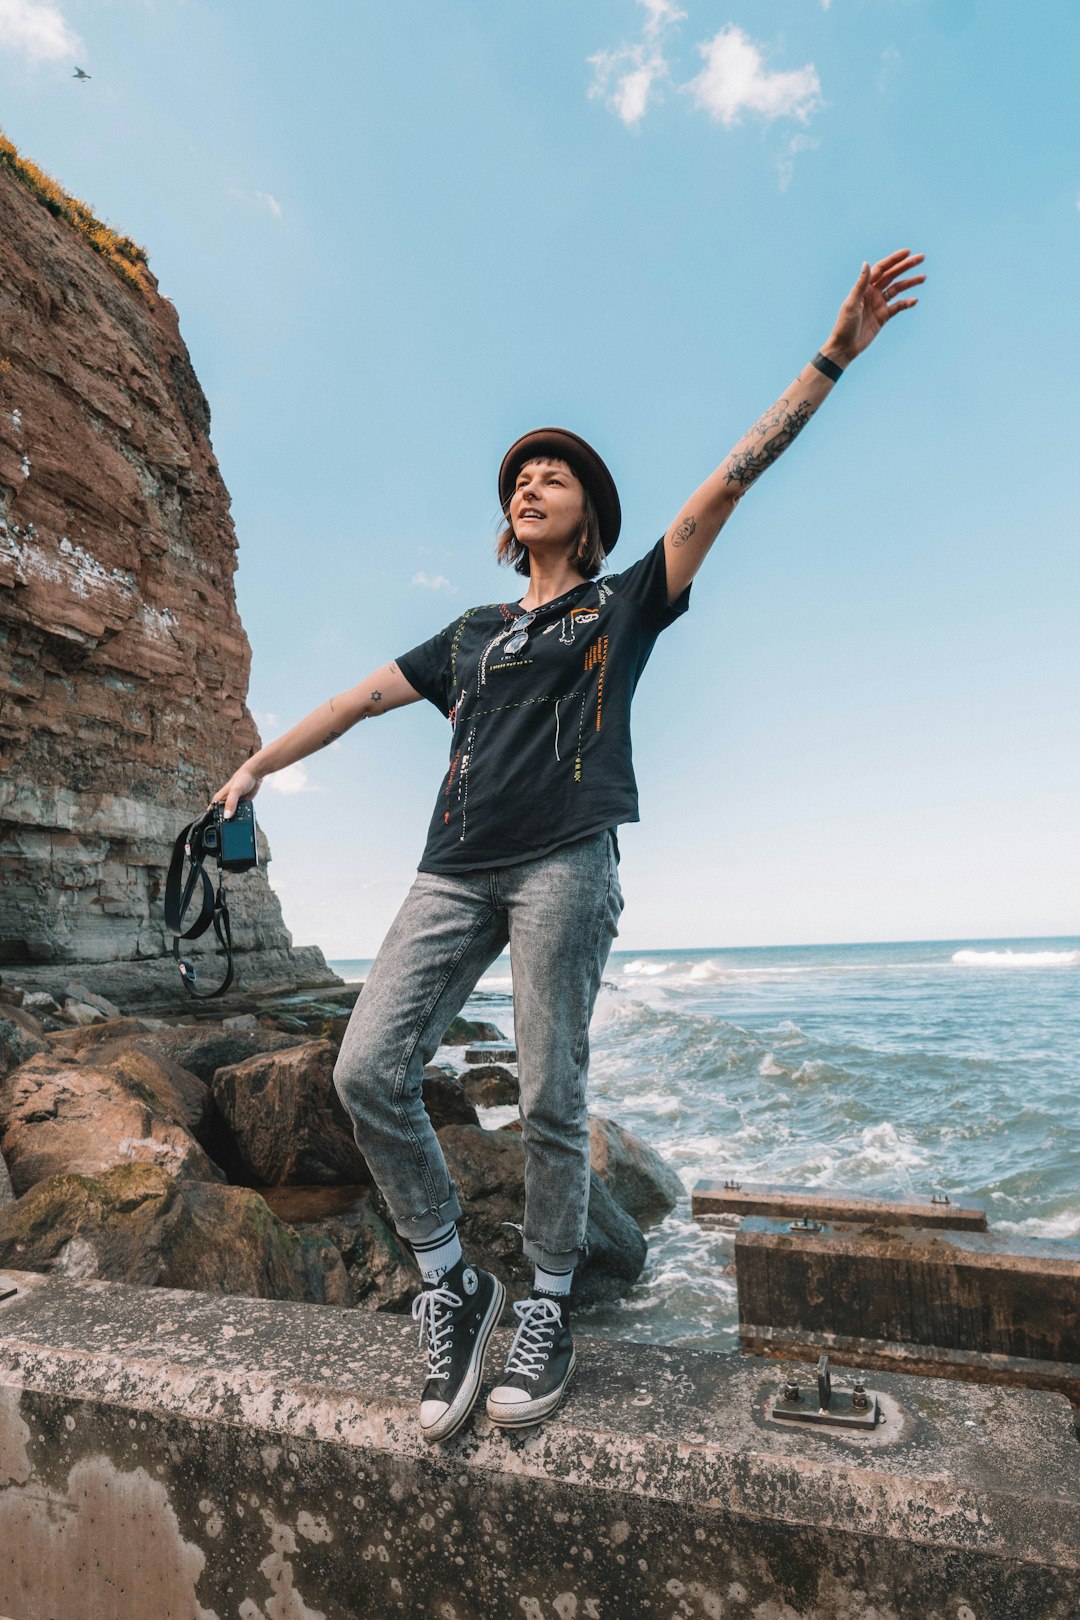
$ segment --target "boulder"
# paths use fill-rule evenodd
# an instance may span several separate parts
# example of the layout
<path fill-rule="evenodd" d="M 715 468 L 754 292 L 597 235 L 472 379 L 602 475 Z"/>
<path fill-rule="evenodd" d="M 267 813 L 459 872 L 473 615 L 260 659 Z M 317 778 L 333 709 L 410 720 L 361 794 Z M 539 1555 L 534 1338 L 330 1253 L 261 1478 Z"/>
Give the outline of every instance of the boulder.
<path fill-rule="evenodd" d="M 379 1196 L 369 1187 L 292 1187 L 263 1188 L 262 1195 L 274 1214 L 301 1235 L 323 1236 L 339 1251 L 349 1276 L 354 1304 L 363 1309 L 396 1312 L 407 1310 L 420 1286 L 419 1275 L 409 1249 L 375 1207 Z"/>
<path fill-rule="evenodd" d="M 52 995 L 45 991 L 28 991 L 23 994 L 22 1005 L 25 1009 L 39 1016 L 45 1014 L 58 1014 L 61 1010 L 60 1005 Z"/>
<path fill-rule="evenodd" d="M 476 1107 L 506 1106 L 518 1103 L 520 1095 L 519 1081 L 508 1069 L 499 1064 L 485 1063 L 468 1068 L 460 1077 L 466 1097 Z"/>
<path fill-rule="evenodd" d="M 216 1071 L 212 1088 L 214 1099 L 233 1137 L 246 1176 L 254 1185 L 307 1184 L 370 1184 L 371 1176 L 355 1143 L 350 1121 L 332 1082 L 337 1053 L 331 1042 L 320 1041 L 288 1046 L 284 1050 L 264 1052 Z"/>
<path fill-rule="evenodd" d="M 474 1105 L 467 1098 L 461 1081 L 454 1072 L 432 1073 L 425 1072 L 423 1083 L 423 1100 L 433 1127 L 436 1131 L 449 1124 L 463 1124 L 480 1125 Z"/>
<path fill-rule="evenodd" d="M 351 1304 L 351 1289 L 341 1256 L 324 1238 L 298 1235 L 273 1215 L 261 1198 L 251 1190 L 208 1183 L 180 1183 L 156 1165 L 135 1164 L 114 1168 L 99 1176 L 61 1175 L 42 1181 L 14 1203 L 0 1208 L 0 1266 L 155 1286 L 338 1305 Z"/>
<path fill-rule="evenodd" d="M 442 1045 L 471 1045 L 477 1042 L 505 1042 L 506 1038 L 498 1028 L 490 1022 L 478 1020 L 469 1020 L 457 1015 L 452 1021 L 442 1038 Z"/>
<path fill-rule="evenodd" d="M 468 1257 L 498 1275 L 516 1298 L 528 1293 L 533 1277 L 533 1264 L 522 1255 L 519 1231 L 524 1212 L 524 1147 L 518 1130 L 487 1131 L 472 1125 L 449 1125 L 438 1134 L 464 1213 L 459 1225 Z M 623 1296 L 642 1272 L 648 1246 L 636 1222 L 616 1204 L 603 1184 L 594 1175 L 591 1183 L 586 1260 L 576 1269 L 573 1301 L 580 1306 Z"/>
<path fill-rule="evenodd" d="M 0 981 L 0 1005 L 14 1006 L 18 1007 L 23 1005 L 25 998 L 25 992 L 20 988 L 6 984 Z"/>
<path fill-rule="evenodd" d="M 31 1013 L 10 1004 L 4 1004 L 0 1009 L 0 1079 L 22 1063 L 47 1048 L 41 1023 Z"/>
<path fill-rule="evenodd" d="M 590 1121 L 590 1153 L 592 1170 L 609 1191 L 618 1205 L 642 1225 L 654 1222 L 671 1211 L 685 1191 L 681 1179 L 652 1146 L 612 1121 L 594 1116 Z"/>
<path fill-rule="evenodd" d="M 221 1180 L 223 1173 L 194 1138 L 189 1125 L 205 1105 L 205 1091 L 200 1096 L 198 1080 L 141 1054 L 114 1053 L 105 1064 L 64 1057 L 47 1051 L 36 1054 L 0 1081 L 0 1144 L 16 1193 L 21 1195 L 39 1181 L 65 1172 L 89 1176 L 130 1161 L 158 1164 L 175 1176 L 192 1179 Z"/>
<path fill-rule="evenodd" d="M 73 982 L 66 985 L 64 993 L 66 997 L 81 1005 L 85 1005 L 97 1010 L 106 1019 L 120 1019 L 123 1015 L 121 1010 L 112 1002 L 91 990 L 82 983 Z"/>
<path fill-rule="evenodd" d="M 265 1028 L 227 1029 L 221 1023 L 207 1022 L 199 1025 L 179 1025 L 147 1036 L 140 1044 L 144 1050 L 161 1054 L 210 1085 L 218 1068 L 239 1064 L 257 1054 L 286 1050 L 298 1046 L 297 1036 Z"/>
<path fill-rule="evenodd" d="M 0 1152 L 0 1207 L 12 1201 L 15 1196 L 7 1166 L 2 1154 Z"/>
<path fill-rule="evenodd" d="M 144 1019 L 133 1017 L 123 1017 L 116 1020 L 94 1022 L 74 1028 L 65 1028 L 49 1035 L 47 1041 L 48 1048 L 55 1053 L 70 1057 L 84 1055 L 102 1043 L 151 1033 L 151 1024 Z"/>

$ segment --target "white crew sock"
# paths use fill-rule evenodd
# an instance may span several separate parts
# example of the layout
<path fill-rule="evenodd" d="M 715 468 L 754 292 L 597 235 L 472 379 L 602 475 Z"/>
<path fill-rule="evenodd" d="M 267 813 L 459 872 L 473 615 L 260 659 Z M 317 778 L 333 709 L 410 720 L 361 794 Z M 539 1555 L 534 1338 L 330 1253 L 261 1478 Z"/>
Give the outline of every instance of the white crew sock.
<path fill-rule="evenodd" d="M 455 1222 L 452 1222 L 429 1237 L 418 1241 L 407 1240 L 419 1267 L 422 1279 L 427 1285 L 435 1285 L 462 1258 L 462 1249 Z"/>
<path fill-rule="evenodd" d="M 533 1289 L 534 1293 L 561 1296 L 570 1294 L 574 1271 L 574 1267 L 564 1272 L 554 1272 L 545 1270 L 537 1265 L 535 1269 Z"/>

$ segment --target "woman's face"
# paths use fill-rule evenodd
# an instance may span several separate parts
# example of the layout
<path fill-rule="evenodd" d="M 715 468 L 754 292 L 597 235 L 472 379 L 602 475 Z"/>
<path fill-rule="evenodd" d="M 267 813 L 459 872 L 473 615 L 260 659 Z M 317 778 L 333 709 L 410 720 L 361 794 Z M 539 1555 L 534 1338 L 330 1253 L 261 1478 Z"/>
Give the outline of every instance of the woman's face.
<path fill-rule="evenodd" d="M 565 461 L 540 456 L 524 464 L 518 474 L 510 503 L 510 519 L 515 536 L 529 551 L 556 555 L 564 553 L 577 543 L 584 518 L 584 487 Z"/>

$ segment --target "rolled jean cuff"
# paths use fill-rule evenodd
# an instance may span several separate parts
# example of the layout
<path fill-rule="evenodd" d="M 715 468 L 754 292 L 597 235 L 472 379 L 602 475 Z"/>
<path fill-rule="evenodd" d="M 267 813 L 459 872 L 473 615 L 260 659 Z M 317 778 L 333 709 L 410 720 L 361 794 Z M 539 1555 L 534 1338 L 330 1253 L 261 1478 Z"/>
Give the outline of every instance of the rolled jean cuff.
<path fill-rule="evenodd" d="M 559 1251 L 552 1251 L 525 1237 L 522 1244 L 524 1255 L 543 1270 L 557 1273 L 569 1271 L 577 1266 L 584 1256 L 584 1248 Z"/>
<path fill-rule="evenodd" d="M 393 1222 L 397 1234 L 407 1242 L 421 1242 L 431 1237 L 452 1222 L 458 1221 L 462 1216 L 462 1209 L 455 1191 L 451 1189 L 450 1196 L 436 1207 L 426 1209 L 415 1215 L 403 1215 L 391 1210 Z"/>

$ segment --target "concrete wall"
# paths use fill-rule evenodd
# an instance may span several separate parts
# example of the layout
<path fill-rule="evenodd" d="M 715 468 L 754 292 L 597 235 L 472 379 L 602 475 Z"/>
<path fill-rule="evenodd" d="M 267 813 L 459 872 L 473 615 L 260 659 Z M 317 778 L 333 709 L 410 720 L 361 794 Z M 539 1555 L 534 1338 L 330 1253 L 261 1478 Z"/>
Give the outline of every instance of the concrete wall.
<path fill-rule="evenodd" d="M 887 1421 L 872 1436 L 839 1436 L 780 1426 L 770 1415 L 778 1369 L 751 1359 L 598 1341 L 580 1343 L 581 1374 L 560 1414 L 545 1427 L 513 1437 L 476 1418 L 445 1448 L 426 1447 L 414 1427 L 420 1365 L 411 1321 L 316 1307 L 8 1273 L 0 1286 L 19 1290 L 0 1304 L 0 1612 L 11 1620 L 369 1620 L 400 1614 L 455 1620 L 622 1620 L 633 1615 L 710 1620 L 1074 1620 L 1080 1609 L 1080 1458 L 1066 1401 L 1053 1395 L 881 1376 Z"/>

